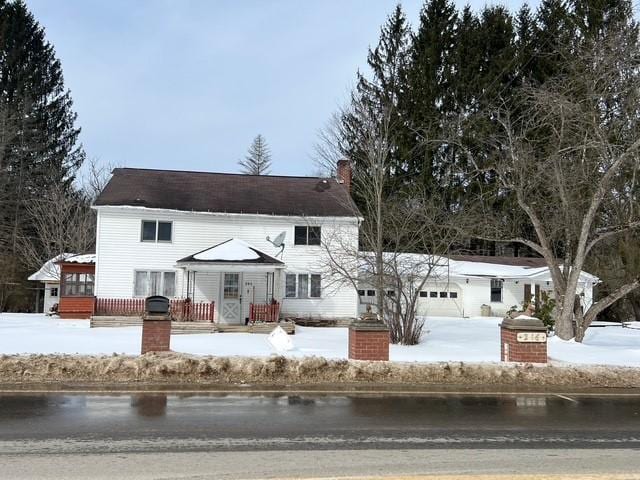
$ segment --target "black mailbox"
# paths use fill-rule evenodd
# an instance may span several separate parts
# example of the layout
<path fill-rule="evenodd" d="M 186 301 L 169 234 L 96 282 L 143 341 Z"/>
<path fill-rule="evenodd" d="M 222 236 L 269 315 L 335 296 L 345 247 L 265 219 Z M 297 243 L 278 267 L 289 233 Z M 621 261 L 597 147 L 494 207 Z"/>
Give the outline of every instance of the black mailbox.
<path fill-rule="evenodd" d="M 155 295 L 157 296 L 150 296 L 145 299 L 145 310 L 146 314 L 155 315 L 167 315 L 169 312 L 169 307 L 170 303 L 168 298 L 163 296 Z"/>

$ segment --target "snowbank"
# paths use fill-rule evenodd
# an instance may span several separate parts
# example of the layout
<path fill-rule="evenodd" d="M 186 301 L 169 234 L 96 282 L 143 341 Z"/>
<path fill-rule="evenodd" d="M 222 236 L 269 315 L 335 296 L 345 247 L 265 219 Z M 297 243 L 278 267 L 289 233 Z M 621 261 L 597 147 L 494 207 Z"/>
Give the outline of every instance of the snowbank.
<path fill-rule="evenodd" d="M 335 360 L 313 357 L 294 359 L 277 356 L 266 358 L 192 356 L 174 353 L 163 353 L 138 356 L 43 356 L 0 356 L 0 385 L 32 385 L 57 384 L 82 386 L 107 385 L 131 386 L 137 384 L 203 387 L 244 384 L 286 387 L 306 385 L 326 386 L 331 385 L 394 385 L 414 389 L 426 388 L 430 385 L 453 385 L 489 389 L 499 387 L 514 389 L 550 389 L 557 388 L 581 390 L 605 387 L 634 388 L 640 386 L 640 369 L 613 367 L 548 366 L 487 364 L 374 362 Z"/>

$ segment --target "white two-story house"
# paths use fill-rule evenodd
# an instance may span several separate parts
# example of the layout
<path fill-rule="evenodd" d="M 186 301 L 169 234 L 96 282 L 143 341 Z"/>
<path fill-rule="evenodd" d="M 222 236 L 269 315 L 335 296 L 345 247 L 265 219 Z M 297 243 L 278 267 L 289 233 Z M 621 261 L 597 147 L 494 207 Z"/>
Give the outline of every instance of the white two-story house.
<path fill-rule="evenodd" d="M 350 197 L 348 163 L 339 166 L 342 180 L 305 177 L 267 176 L 122 168 L 114 169 L 113 175 L 94 205 L 97 215 L 97 234 L 95 276 L 96 302 L 141 298 L 151 295 L 162 295 L 175 299 L 188 299 L 195 304 L 206 303 L 215 305 L 215 320 L 224 323 L 244 323 L 250 316 L 251 305 L 277 305 L 281 316 L 306 317 L 352 318 L 358 314 L 358 294 L 353 289 L 327 289 L 332 281 L 323 265 L 322 239 L 337 235 L 357 251 L 359 215 Z"/>

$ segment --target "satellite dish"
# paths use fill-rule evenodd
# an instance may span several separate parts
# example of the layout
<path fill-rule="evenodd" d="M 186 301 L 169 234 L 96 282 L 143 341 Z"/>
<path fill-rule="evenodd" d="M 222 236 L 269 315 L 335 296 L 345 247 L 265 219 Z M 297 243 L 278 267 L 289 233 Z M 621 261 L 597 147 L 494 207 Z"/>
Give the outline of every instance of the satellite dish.
<path fill-rule="evenodd" d="M 275 237 L 272 241 L 268 235 L 265 239 L 272 244 L 277 248 L 280 248 L 280 250 L 276 255 L 276 257 L 281 256 L 283 253 L 285 246 L 284 242 L 286 235 L 286 231 L 283 231 Z"/>

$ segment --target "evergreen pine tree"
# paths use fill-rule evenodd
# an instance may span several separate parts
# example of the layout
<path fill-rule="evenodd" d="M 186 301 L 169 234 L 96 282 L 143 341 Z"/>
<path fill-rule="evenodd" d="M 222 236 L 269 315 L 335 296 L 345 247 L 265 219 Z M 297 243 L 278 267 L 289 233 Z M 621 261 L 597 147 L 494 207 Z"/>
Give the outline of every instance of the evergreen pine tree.
<path fill-rule="evenodd" d="M 86 156 L 78 142 L 79 128 L 75 127 L 76 115 L 73 110 L 70 92 L 64 86 L 62 68 L 51 44 L 46 40 L 44 29 L 39 25 L 22 0 L 0 0 L 0 246 L 4 280 L 14 284 L 24 278 L 17 250 L 18 237 L 33 237 L 35 227 L 26 212 L 26 206 L 52 183 L 71 192 L 74 175 Z"/>
<path fill-rule="evenodd" d="M 258 134 L 253 141 L 244 160 L 238 162 L 242 169 L 242 173 L 250 175 L 267 175 L 270 173 L 271 163 L 271 153 L 264 137 L 260 134 Z"/>
<path fill-rule="evenodd" d="M 355 90 L 352 94 L 352 103 L 366 106 L 371 113 L 370 118 L 376 119 L 380 122 L 390 119 L 389 136 L 394 144 L 390 152 L 391 156 L 390 164 L 394 166 L 390 176 L 401 177 L 406 163 L 406 152 L 402 144 L 404 122 L 400 104 L 406 89 L 406 75 L 409 58 L 410 29 L 401 6 L 398 4 L 381 29 L 379 41 L 374 49 L 369 49 L 367 60 L 371 73 L 371 78 L 358 71 L 358 81 Z M 353 160 L 358 169 L 357 159 L 363 156 L 362 147 L 360 143 L 362 129 L 361 120 L 348 113 L 343 116 L 341 129 L 344 134 L 342 155 Z"/>
<path fill-rule="evenodd" d="M 439 142 L 444 137 L 442 120 L 454 109 L 453 89 L 452 89 L 454 69 L 455 31 L 457 16 L 455 5 L 449 0 L 427 0 L 420 14 L 420 22 L 417 32 L 412 38 L 411 61 L 407 76 L 407 93 L 404 97 L 403 109 L 406 113 L 407 126 L 409 133 L 407 140 L 407 148 L 411 153 L 407 163 L 407 179 L 414 179 L 429 190 L 441 182 L 449 154 L 448 149 Z"/>

